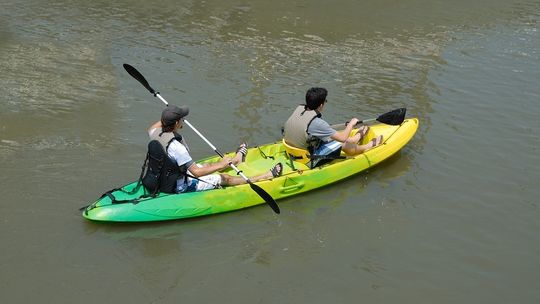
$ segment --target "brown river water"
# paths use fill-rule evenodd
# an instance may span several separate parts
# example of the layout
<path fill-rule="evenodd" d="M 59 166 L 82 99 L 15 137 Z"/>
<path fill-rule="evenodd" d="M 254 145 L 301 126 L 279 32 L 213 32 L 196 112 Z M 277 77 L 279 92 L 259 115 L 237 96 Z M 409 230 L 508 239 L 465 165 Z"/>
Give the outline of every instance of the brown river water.
<path fill-rule="evenodd" d="M 175 1 L 0 0 L 0 303 L 304 303 L 540 303 L 540 0 L 528 0 L 283 1 L 237 0 Z M 310 193 L 278 201 L 282 211 L 279 216 L 263 205 L 235 212 L 196 219 L 146 224 L 118 224 L 96 223 L 85 220 L 77 209 L 94 201 L 102 192 L 137 179 L 146 150 L 146 128 L 158 118 L 163 106 L 122 69 L 123 62 L 136 66 L 170 103 L 190 105 L 190 120 L 220 151 L 233 151 L 242 139 L 255 146 L 280 139 L 280 128 L 310 86 L 324 86 L 330 93 L 324 115 L 330 123 L 371 118 L 398 107 L 407 107 L 409 117 L 419 117 L 420 129 L 403 151 L 380 165 L 337 184 Z M 191 130 L 183 130 L 196 159 L 213 153 Z"/>

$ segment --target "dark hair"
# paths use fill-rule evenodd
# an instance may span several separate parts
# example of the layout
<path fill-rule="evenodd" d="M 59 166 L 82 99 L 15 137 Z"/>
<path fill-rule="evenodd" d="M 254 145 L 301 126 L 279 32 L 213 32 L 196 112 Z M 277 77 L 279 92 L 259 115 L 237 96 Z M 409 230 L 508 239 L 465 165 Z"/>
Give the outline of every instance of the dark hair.
<path fill-rule="evenodd" d="M 165 132 L 172 132 L 174 130 L 176 123 L 177 122 L 175 122 L 171 124 L 169 123 L 171 122 L 166 122 L 169 124 L 165 124 L 165 123 L 162 119 L 161 124 L 162 122 L 162 131 Z"/>
<path fill-rule="evenodd" d="M 320 105 L 326 101 L 326 98 L 328 93 L 326 89 L 318 87 L 312 87 L 307 91 L 306 96 L 306 107 L 311 110 L 313 110 L 317 109 Z"/>

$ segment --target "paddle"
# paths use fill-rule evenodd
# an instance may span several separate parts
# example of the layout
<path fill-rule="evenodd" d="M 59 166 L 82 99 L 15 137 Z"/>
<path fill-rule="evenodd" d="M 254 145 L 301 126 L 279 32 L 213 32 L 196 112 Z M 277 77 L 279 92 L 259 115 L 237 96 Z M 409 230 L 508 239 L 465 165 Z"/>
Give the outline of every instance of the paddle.
<path fill-rule="evenodd" d="M 399 108 L 383 114 L 375 118 L 363 120 L 358 122 L 357 125 L 368 122 L 375 121 L 375 120 L 385 124 L 392 125 L 400 125 L 404 120 L 406 112 L 406 108 Z M 346 125 L 347 127 L 348 122 L 334 125 L 330 126 L 335 129 L 345 128 Z"/>
<path fill-rule="evenodd" d="M 241 176 L 260 197 L 264 199 L 267 204 L 272 208 L 275 213 L 279 214 L 280 212 L 279 207 L 275 201 L 268 193 L 258 186 L 252 183 L 250 179 L 243 174 L 234 164 L 230 163 L 229 162 L 229 166 L 236 171 L 237 174 Z M 152 94 L 160 99 L 165 105 L 169 105 L 167 101 L 156 91 L 150 86 L 148 82 L 141 73 L 129 64 L 123 64 L 123 66 L 128 73 L 134 78 L 138 81 Z M 204 136 L 190 123 L 186 120 L 183 121 L 187 125 L 202 139 L 222 158 L 225 156 Z"/>

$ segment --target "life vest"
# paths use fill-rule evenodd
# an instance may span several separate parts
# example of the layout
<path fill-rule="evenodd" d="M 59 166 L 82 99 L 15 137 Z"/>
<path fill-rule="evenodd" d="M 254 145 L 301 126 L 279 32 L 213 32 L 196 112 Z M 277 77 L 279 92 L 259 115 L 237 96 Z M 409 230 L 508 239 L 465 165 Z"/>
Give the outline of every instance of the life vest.
<path fill-rule="evenodd" d="M 177 183 L 178 179 L 183 177 L 187 182 L 187 177 L 186 172 L 183 172 L 174 160 L 169 157 L 167 151 L 170 144 L 174 139 L 184 144 L 181 135 L 171 132 L 162 132 L 158 129 L 151 137 L 151 139 L 148 145 L 147 160 L 147 165 L 148 167 L 142 179 L 142 183 L 148 191 L 149 191 L 154 195 L 159 192 L 172 193 L 176 193 Z"/>
<path fill-rule="evenodd" d="M 317 139 L 314 138 L 309 134 L 308 129 L 312 121 L 316 118 L 321 117 L 321 113 L 316 110 L 307 110 L 304 105 L 299 105 L 295 110 L 286 122 L 284 126 L 284 138 L 287 144 L 291 145 L 298 148 L 309 150 L 313 149 L 314 143 Z"/>

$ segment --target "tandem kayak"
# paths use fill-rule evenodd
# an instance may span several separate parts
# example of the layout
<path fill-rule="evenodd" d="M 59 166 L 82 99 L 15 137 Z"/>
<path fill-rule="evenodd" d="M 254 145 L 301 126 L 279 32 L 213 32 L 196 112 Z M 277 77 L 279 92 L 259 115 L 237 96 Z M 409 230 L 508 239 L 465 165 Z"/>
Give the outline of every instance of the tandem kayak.
<path fill-rule="evenodd" d="M 418 127 L 418 118 L 405 119 L 400 125 L 375 124 L 370 126 L 370 130 L 363 140 L 365 144 L 375 136 L 383 135 L 384 139 L 382 144 L 362 154 L 356 156 L 333 160 L 329 163 L 312 169 L 308 166 L 298 157 L 290 157 L 296 153 L 282 141 L 256 147 L 250 148 L 245 161 L 237 166 L 249 177 L 266 171 L 279 161 L 283 164 L 283 175 L 269 180 L 260 181 L 255 184 L 266 191 L 276 200 L 310 191 L 337 182 L 374 166 L 387 159 L 406 145 L 414 135 Z M 145 190 L 142 185 L 137 189 L 138 182 L 134 182 L 109 192 L 83 210 L 82 215 L 87 219 L 95 221 L 128 222 L 139 222 L 171 220 L 196 217 L 233 211 L 265 203 L 265 201 L 246 184 L 205 191 L 174 194 L 161 193 L 153 197 L 145 197 Z M 198 161 L 200 163 L 219 161 L 219 155 Z M 231 169 L 225 173 L 236 174 Z"/>

